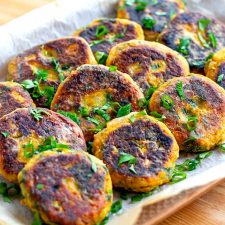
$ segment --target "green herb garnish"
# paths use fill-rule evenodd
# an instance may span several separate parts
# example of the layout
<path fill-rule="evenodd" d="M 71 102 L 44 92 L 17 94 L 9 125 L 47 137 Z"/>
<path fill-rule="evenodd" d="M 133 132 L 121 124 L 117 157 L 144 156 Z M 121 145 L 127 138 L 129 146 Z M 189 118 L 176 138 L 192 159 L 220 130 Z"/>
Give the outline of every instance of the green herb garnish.
<path fill-rule="evenodd" d="M 178 82 L 176 85 L 176 89 L 178 94 L 181 99 L 181 100 L 185 100 L 186 98 L 185 93 L 184 95 L 183 85 L 182 81 Z"/>
<path fill-rule="evenodd" d="M 7 132 L 1 132 L 1 133 L 4 137 L 8 137 L 9 135 L 9 133 Z"/>
<path fill-rule="evenodd" d="M 106 63 L 107 57 L 108 59 L 108 54 L 107 54 L 104 52 L 97 51 L 95 54 L 95 57 L 98 63 L 98 64 L 102 64 L 105 65 Z"/>
<path fill-rule="evenodd" d="M 38 212 L 35 212 L 34 217 L 34 221 L 33 219 L 32 225 L 42 225 L 42 221 L 40 217 Z"/>
<path fill-rule="evenodd" d="M 144 1 L 137 1 L 136 6 L 136 8 L 134 8 L 138 11 L 142 11 L 146 9 L 145 8 L 148 6 L 148 2 Z"/>
<path fill-rule="evenodd" d="M 117 70 L 117 67 L 113 65 L 112 64 L 109 68 L 109 71 L 112 72 Z"/>
<path fill-rule="evenodd" d="M 220 74 L 217 79 L 217 82 L 220 83 L 221 83 L 225 75 L 225 74 Z"/>
<path fill-rule="evenodd" d="M 205 31 L 208 27 L 208 26 L 211 22 L 211 20 L 207 19 L 200 19 L 198 22 L 198 27 L 200 31 Z"/>
<path fill-rule="evenodd" d="M 131 203 L 135 203 L 140 201 L 145 198 L 151 196 L 153 193 L 153 191 L 151 191 L 149 192 L 142 193 L 135 195 L 131 196 Z"/>
<path fill-rule="evenodd" d="M 161 99 L 163 107 L 169 110 L 171 110 L 173 108 L 174 104 L 174 102 L 170 96 L 166 94 L 164 94 Z"/>
<path fill-rule="evenodd" d="M 155 111 L 152 112 L 150 112 L 150 115 L 153 116 L 160 121 L 162 121 L 167 118 L 163 115 L 162 115 L 159 113 Z"/>
<path fill-rule="evenodd" d="M 220 151 L 225 153 L 225 143 L 224 143 L 220 145 L 219 146 Z"/>
<path fill-rule="evenodd" d="M 188 130 L 188 131 L 192 131 L 196 129 L 197 125 L 198 119 L 196 116 L 192 116 L 188 118 L 188 121 L 186 125 Z"/>
<path fill-rule="evenodd" d="M 122 208 L 122 200 L 118 200 L 112 204 L 110 212 L 112 214 L 118 213 Z"/>
<path fill-rule="evenodd" d="M 131 115 L 130 120 L 130 121 L 132 124 L 135 120 L 135 115 Z"/>
<path fill-rule="evenodd" d="M 174 172 L 172 176 L 171 181 L 172 184 L 177 183 L 187 178 L 187 174 L 184 172 Z"/>
<path fill-rule="evenodd" d="M 46 111 L 42 109 L 31 109 L 30 112 L 31 114 L 34 118 L 35 119 L 38 121 L 43 118 L 43 114 L 48 115 L 50 114 Z"/>
<path fill-rule="evenodd" d="M 131 104 L 130 103 L 124 106 L 120 106 L 119 110 L 118 111 L 116 116 L 117 118 L 120 117 L 127 115 L 131 112 Z"/>
<path fill-rule="evenodd" d="M 58 110 L 57 112 L 64 116 L 69 118 L 79 125 L 80 125 L 80 121 L 78 115 L 76 113 L 63 111 L 64 110 Z"/>
<path fill-rule="evenodd" d="M 44 184 L 37 184 L 36 187 L 38 190 L 42 190 L 44 188 Z"/>
<path fill-rule="evenodd" d="M 209 40 L 213 48 L 216 48 L 217 46 L 217 40 L 215 34 L 211 31 L 209 32 L 208 33 Z"/>
<path fill-rule="evenodd" d="M 150 16 L 146 16 L 141 19 L 143 20 L 141 20 L 144 27 L 144 28 L 151 29 L 153 28 L 156 23 L 156 21 L 157 20 L 153 19 L 154 18 Z"/>
<path fill-rule="evenodd" d="M 124 163 L 133 164 L 135 164 L 137 161 L 136 157 L 135 157 L 132 155 L 128 153 L 122 152 L 120 154 L 119 163 L 118 161 L 118 166 L 119 166 Z"/>
<path fill-rule="evenodd" d="M 190 43 L 190 39 L 188 38 L 181 38 L 179 44 L 177 51 L 185 55 L 188 55 L 189 53 L 188 46 L 189 48 Z"/>
<path fill-rule="evenodd" d="M 103 25 L 99 25 L 96 30 L 96 37 L 99 38 L 103 36 L 104 35 L 108 34 L 109 31 L 107 27 Z"/>

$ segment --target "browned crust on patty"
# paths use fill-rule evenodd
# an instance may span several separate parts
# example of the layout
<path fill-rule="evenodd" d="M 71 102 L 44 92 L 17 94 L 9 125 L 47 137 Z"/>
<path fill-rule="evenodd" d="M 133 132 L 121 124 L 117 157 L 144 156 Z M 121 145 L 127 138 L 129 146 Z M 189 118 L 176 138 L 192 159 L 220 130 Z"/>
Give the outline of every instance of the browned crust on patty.
<path fill-rule="evenodd" d="M 35 140 L 40 144 L 47 138 L 51 136 L 56 138 L 57 142 L 65 144 L 69 146 L 74 149 L 86 150 L 86 146 L 82 132 L 78 126 L 72 121 L 59 114 L 52 111 L 46 109 L 42 109 L 45 113 L 41 113 L 42 118 L 38 121 L 32 116 L 30 112 L 31 108 L 28 109 L 22 108 L 16 110 L 9 114 L 4 116 L 0 119 L 0 151 L 1 173 L 4 177 L 10 181 L 16 182 L 16 178 L 18 173 L 24 166 L 28 159 L 24 159 L 23 150 L 21 153 L 21 144 L 27 144 Z M 8 133 L 6 137 L 2 134 L 5 132 Z"/>
<path fill-rule="evenodd" d="M 60 76 L 67 77 L 71 71 L 75 69 L 79 66 L 86 63 L 93 64 L 97 64 L 94 58 L 90 48 L 84 39 L 77 37 L 67 37 L 63 38 L 60 38 L 46 43 L 42 45 L 37 46 L 22 53 L 17 56 L 10 61 L 8 67 L 8 73 L 7 80 L 14 81 L 20 83 L 27 79 L 34 80 L 37 76 L 37 69 L 47 70 L 48 75 L 47 77 L 47 81 L 41 81 L 41 86 L 43 90 L 47 86 L 54 87 L 55 91 L 60 83 Z M 37 105 L 45 108 L 47 99 L 44 95 L 43 97 L 38 98 L 34 99 Z M 59 67 L 58 71 L 56 71 L 56 66 L 53 59 L 57 60 Z"/>
<path fill-rule="evenodd" d="M 110 72 L 108 67 L 97 65 L 99 66 L 91 65 L 84 65 L 80 67 L 72 74 L 60 85 L 56 94 L 52 102 L 51 109 L 55 111 L 61 110 L 78 113 L 81 123 L 81 129 L 83 130 L 86 141 L 93 139 L 94 132 L 90 130 L 96 128 L 96 126 L 85 118 L 81 116 L 80 110 L 84 105 L 84 99 L 93 94 L 103 91 L 105 94 L 105 96 L 110 95 L 114 102 L 117 102 L 124 106 L 130 103 L 132 111 L 139 111 L 138 100 L 144 97 L 142 93 L 137 86 L 129 76 L 118 71 Z M 97 99 L 90 99 L 96 107 L 102 107 L 106 103 L 107 99 L 102 101 L 97 93 Z M 115 117 L 115 113 L 111 110 L 109 113 L 111 117 L 111 119 Z M 90 110 L 94 108 L 93 106 L 88 104 L 84 107 L 90 107 Z M 94 116 L 94 115 L 91 110 L 88 115 L 90 117 Z M 102 121 L 102 118 L 97 118 Z"/>
<path fill-rule="evenodd" d="M 178 15 L 161 34 L 159 37 L 159 42 L 160 42 L 175 50 L 178 50 L 180 41 L 183 38 L 190 38 L 190 43 L 188 47 L 188 54 L 184 55 L 188 61 L 192 72 L 198 72 L 204 74 L 204 67 L 208 56 L 212 53 L 217 51 L 225 46 L 225 38 L 224 40 L 225 32 L 225 26 L 221 22 L 214 18 L 209 17 L 197 12 L 186 12 Z M 202 34 L 202 35 L 206 42 L 209 42 L 209 33 L 207 32 L 212 32 L 215 36 L 217 43 L 216 47 L 214 47 L 210 43 L 208 48 L 203 46 L 198 36 L 199 29 L 198 26 L 198 21 L 202 19 L 209 19 L 210 22 L 208 26 Z"/>
<path fill-rule="evenodd" d="M 146 1 L 140 1 L 140 3 L 135 3 L 137 2 L 131 3 L 126 3 L 126 0 L 120 0 L 118 4 L 117 18 L 118 17 L 119 18 L 129 19 L 138 23 L 142 26 L 145 35 L 145 39 L 151 41 L 155 41 L 164 28 L 167 27 L 168 23 L 179 13 L 183 12 L 185 8 L 185 5 L 182 0 L 168 0 Z M 150 16 L 155 22 L 155 23 L 152 27 L 152 28 L 146 26 L 143 22 L 143 18 Z M 143 10 L 138 10 L 142 4 L 142 7 L 145 2 L 149 2 L 149 4 L 145 7 L 143 7 Z"/>
<path fill-rule="evenodd" d="M 0 117 L 1 117 L 13 111 L 18 108 L 22 108 L 35 107 L 35 105 L 29 94 L 18 84 L 13 82 L 0 82 Z"/>
<path fill-rule="evenodd" d="M 210 150 L 225 139 L 225 131 L 224 127 L 225 117 L 225 94 L 224 90 L 211 80 L 201 75 L 193 75 L 189 77 L 175 78 L 162 85 L 153 95 L 150 101 L 149 108 L 152 111 L 156 111 L 166 117 L 164 122 L 174 135 L 179 145 L 181 150 L 196 151 L 203 151 Z M 164 95 L 168 96 L 174 101 L 174 105 L 170 110 L 163 106 L 162 99 Z M 184 95 L 187 97 L 183 100 L 179 96 L 176 87 L 178 82 L 182 82 Z M 189 122 L 191 117 L 193 122 L 193 117 L 196 117 L 196 126 Z M 187 124 L 195 129 L 188 129 Z"/>
<path fill-rule="evenodd" d="M 49 154 L 48 152 L 42 154 L 26 166 L 24 170 L 20 173 L 19 178 L 20 184 L 26 198 L 26 203 L 30 206 L 32 210 L 37 210 L 47 224 L 57 224 L 68 225 L 77 224 L 82 225 L 87 224 L 94 225 L 101 221 L 108 212 L 112 201 L 112 187 L 110 177 L 107 169 L 100 161 L 89 155 L 79 151 L 76 151 L 72 153 L 59 153 Z M 96 171 L 93 171 L 92 162 L 95 161 Z M 41 184 L 43 188 L 37 188 Z"/>
<path fill-rule="evenodd" d="M 176 52 L 165 46 L 161 44 L 153 42 L 133 40 L 131 41 L 122 43 L 117 45 L 111 50 L 107 61 L 107 65 L 115 65 L 119 71 L 129 74 L 144 92 L 146 92 L 150 86 L 158 87 L 159 86 L 168 80 L 174 78 L 174 77 L 185 76 L 189 74 L 189 66 L 185 58 Z"/>
<path fill-rule="evenodd" d="M 139 24 L 136 23 L 128 20 L 123 19 L 105 18 L 101 18 L 103 19 L 99 19 L 95 20 L 90 24 L 86 27 L 79 30 L 74 33 L 75 36 L 79 36 L 85 39 L 89 44 L 94 54 L 98 51 L 99 52 L 103 52 L 108 54 L 111 48 L 117 44 L 126 41 L 134 39 L 144 39 L 143 34 L 143 32 Z M 107 34 L 103 35 L 99 37 L 96 37 L 96 32 L 98 28 L 98 27 L 103 26 L 108 30 Z M 100 43 L 96 43 L 99 42 L 100 40 Z"/>

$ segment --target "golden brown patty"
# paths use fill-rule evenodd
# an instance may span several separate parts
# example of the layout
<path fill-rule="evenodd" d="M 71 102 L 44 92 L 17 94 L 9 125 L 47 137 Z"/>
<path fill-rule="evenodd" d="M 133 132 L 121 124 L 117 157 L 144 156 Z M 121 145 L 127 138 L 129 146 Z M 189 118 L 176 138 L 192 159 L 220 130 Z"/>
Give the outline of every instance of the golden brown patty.
<path fill-rule="evenodd" d="M 116 187 L 139 192 L 146 192 L 160 185 L 169 181 L 169 176 L 168 172 L 173 168 L 175 162 L 178 157 L 179 148 L 174 137 L 166 126 L 152 117 L 143 114 L 143 112 L 132 113 L 124 117 L 113 120 L 107 124 L 107 128 L 95 135 L 93 145 L 93 151 L 94 155 L 103 160 L 109 169 L 113 184 Z"/>
<path fill-rule="evenodd" d="M 52 102 L 51 109 L 65 114 L 66 113 L 61 111 L 71 112 L 79 117 L 81 130 L 84 132 L 85 140 L 89 141 L 93 139 L 93 135 L 105 127 L 106 122 L 118 115 L 119 109 L 124 106 L 126 107 L 119 114 L 129 111 L 139 111 L 138 100 L 143 98 L 143 94 L 133 80 L 129 76 L 118 71 L 110 71 L 112 68 L 100 65 L 84 65 L 80 67 L 72 74 L 60 85 Z"/>
<path fill-rule="evenodd" d="M 64 153 L 50 152 L 42 153 L 31 159 L 24 169 L 20 172 L 18 177 L 21 189 L 25 199 L 25 204 L 32 209 L 31 210 L 40 214 L 45 223 L 49 224 L 72 225 L 94 225 L 100 222 L 108 213 L 110 209 L 112 201 L 112 186 L 110 176 L 108 170 L 102 162 L 93 156 L 81 151 L 77 151 Z"/>
<path fill-rule="evenodd" d="M 107 58 L 107 55 L 112 47 L 119 43 L 130 40 L 134 39 L 138 39 L 143 40 L 144 38 L 142 29 L 140 25 L 134 22 L 128 20 L 122 19 L 114 19 L 105 18 L 101 19 L 95 20 L 86 27 L 75 32 L 74 35 L 79 36 L 85 39 L 89 44 L 97 60 L 100 64 L 104 64 L 105 61 L 104 58 Z"/>
<path fill-rule="evenodd" d="M 76 69 L 80 65 L 88 63 L 91 64 L 97 64 L 90 48 L 83 38 L 68 37 L 54 40 L 42 45 L 37 46 L 20 54 L 10 61 L 8 68 L 8 73 L 7 80 L 22 83 L 25 88 L 29 91 L 37 106 L 45 107 L 49 107 L 54 94 L 58 86 L 62 80 L 70 74 L 72 70 Z M 24 82 L 26 80 L 32 80 L 34 83 L 28 81 Z M 38 85 L 40 82 L 40 90 Z"/>
<path fill-rule="evenodd" d="M 160 42 L 177 51 L 178 51 L 184 55 L 188 61 L 193 72 L 199 72 L 204 73 L 204 66 L 207 60 L 213 52 L 217 51 L 225 46 L 225 38 L 224 40 L 225 32 L 225 26 L 219 21 L 213 18 L 207 17 L 199 13 L 193 12 L 187 12 L 178 15 L 169 25 L 163 32 L 159 37 Z"/>
<path fill-rule="evenodd" d="M 35 105 L 29 94 L 18 84 L 13 82 L 0 82 L 0 117 L 1 117 L 13 111 L 18 108 L 22 108 L 35 107 Z"/>
<path fill-rule="evenodd" d="M 165 116 L 164 122 L 175 136 L 181 150 L 196 151 L 203 151 L 210 150 L 225 139 L 225 91 L 218 85 L 210 79 L 200 75 L 194 74 L 188 77 L 175 78 L 167 82 L 163 85 L 153 94 L 148 108 L 152 111 L 155 111 Z"/>
<path fill-rule="evenodd" d="M 205 69 L 206 76 L 208 77 L 217 83 L 222 87 L 225 89 L 225 48 L 223 48 L 223 49 L 219 51 L 214 54 L 213 55 L 212 59 L 206 64 Z"/>
<path fill-rule="evenodd" d="M 151 86 L 157 87 L 161 85 L 166 81 L 174 77 L 185 76 L 189 74 L 189 66 L 187 62 L 184 57 L 179 54 L 171 49 L 161 44 L 154 42 L 132 40 L 132 41 L 121 43 L 112 48 L 107 61 L 107 65 L 115 65 L 119 71 L 129 74 L 139 86 L 145 93 Z"/>
<path fill-rule="evenodd" d="M 117 17 L 120 18 L 129 19 L 138 23 L 141 24 L 144 31 L 145 39 L 151 41 L 156 40 L 158 36 L 171 20 L 179 13 L 184 11 L 185 5 L 182 0 L 152 0 L 138 1 L 120 0 L 118 4 L 118 8 Z"/>
<path fill-rule="evenodd" d="M 86 150 L 86 144 L 82 132 L 78 126 L 72 121 L 59 114 L 49 110 L 40 108 L 34 109 L 30 108 L 30 109 L 21 108 L 16 110 L 9 114 L 4 116 L 0 120 L 0 174 L 10 182 L 17 182 L 17 175 L 20 171 L 33 155 L 37 154 L 42 151 L 56 147 L 60 144 L 64 147 L 69 147 L 76 149 Z"/>

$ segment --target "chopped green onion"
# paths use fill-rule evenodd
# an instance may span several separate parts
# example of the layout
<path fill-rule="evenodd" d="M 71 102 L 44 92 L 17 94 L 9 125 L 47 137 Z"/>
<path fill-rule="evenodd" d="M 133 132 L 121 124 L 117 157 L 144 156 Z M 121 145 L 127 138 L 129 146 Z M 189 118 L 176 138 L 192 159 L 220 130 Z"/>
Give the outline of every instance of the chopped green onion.
<path fill-rule="evenodd" d="M 112 65 L 109 67 L 109 71 L 112 72 L 117 70 L 117 67 Z"/>
<path fill-rule="evenodd" d="M 221 83 L 225 75 L 225 74 L 220 74 L 217 79 L 217 82 L 220 83 Z"/>
<path fill-rule="evenodd" d="M 188 118 L 188 121 L 186 125 L 188 130 L 188 131 L 192 131 L 196 129 L 197 125 L 198 119 L 196 116 L 192 116 Z"/>
<path fill-rule="evenodd" d="M 108 34 L 109 32 L 108 28 L 107 27 L 103 25 L 99 25 L 96 30 L 96 37 L 98 38 L 103 36 L 104 35 Z"/>
<path fill-rule="evenodd" d="M 173 108 L 174 104 L 174 102 L 170 96 L 166 94 L 164 94 L 161 99 L 163 107 L 169 110 Z"/>
<path fill-rule="evenodd" d="M 1 133 L 4 137 L 8 137 L 9 135 L 9 133 L 7 132 L 1 132 Z"/>
<path fill-rule="evenodd" d="M 186 97 L 184 93 L 183 87 L 183 83 L 184 82 L 180 81 L 176 84 L 176 89 L 180 98 L 182 99 L 180 100 L 185 100 L 186 98 Z"/>
<path fill-rule="evenodd" d="M 188 55 L 189 53 L 188 46 L 189 48 L 190 43 L 190 39 L 188 38 L 181 38 L 179 44 L 177 51 L 185 55 Z"/>
<path fill-rule="evenodd" d="M 139 1 L 135 4 L 137 4 L 135 9 L 138 11 L 142 11 L 145 10 L 148 5 L 148 2 L 144 1 Z"/>
<path fill-rule="evenodd" d="M 211 20 L 207 19 L 202 19 L 198 20 L 198 27 L 200 31 L 205 31 L 208 27 L 208 26 L 211 22 Z"/>
<path fill-rule="evenodd" d="M 63 111 L 64 110 L 58 110 L 57 112 L 64 116 L 69 118 L 79 125 L 80 125 L 80 121 L 78 115 L 76 113 Z"/>
<path fill-rule="evenodd" d="M 214 33 L 210 31 L 208 34 L 209 40 L 213 48 L 216 48 L 217 46 L 217 41 L 216 37 Z"/>

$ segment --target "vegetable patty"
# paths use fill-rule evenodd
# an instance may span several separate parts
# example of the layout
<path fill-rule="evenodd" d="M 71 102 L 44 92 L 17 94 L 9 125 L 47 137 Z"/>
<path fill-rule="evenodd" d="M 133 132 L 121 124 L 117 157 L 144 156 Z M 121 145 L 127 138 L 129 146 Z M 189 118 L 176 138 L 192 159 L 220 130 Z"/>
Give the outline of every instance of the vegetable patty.
<path fill-rule="evenodd" d="M 155 41 L 164 28 L 167 27 L 168 23 L 179 13 L 184 11 L 185 5 L 182 0 L 146 0 L 142 1 L 138 0 L 120 0 L 118 5 L 118 9 L 117 16 L 119 18 L 129 19 L 138 23 L 141 24 L 144 31 L 145 39 L 151 41 Z"/>
<path fill-rule="evenodd" d="M 46 150 L 56 148 L 54 147 L 60 146 L 66 148 L 70 147 L 74 149 L 86 150 L 86 144 L 82 132 L 78 126 L 72 121 L 59 114 L 49 110 L 40 108 L 22 108 L 14 111 L 0 118 L 0 174 L 10 182 L 16 182 L 18 173 L 30 159 L 34 155 Z"/>
<path fill-rule="evenodd" d="M 90 48 L 84 39 L 76 37 L 67 37 L 54 40 L 42 45 L 37 46 L 20 54 L 10 61 L 8 67 L 8 73 L 7 80 L 11 81 L 15 81 L 22 84 L 25 89 L 29 91 L 37 106 L 44 107 L 49 107 L 52 99 L 57 88 L 60 83 L 75 69 L 79 66 L 86 63 L 93 64 L 97 64 Z"/>
<path fill-rule="evenodd" d="M 175 78 L 167 82 L 158 89 L 152 96 L 149 106 L 150 111 L 154 111 L 164 116 L 164 122 L 175 136 L 181 150 L 193 151 L 193 152 L 210 150 L 217 145 L 221 143 L 225 140 L 225 91 L 217 84 L 208 78 L 201 75 L 192 74 L 191 76 L 179 78 Z"/>
<path fill-rule="evenodd" d="M 146 41 L 130 40 L 132 41 L 122 43 L 115 46 L 111 50 L 107 61 L 107 65 L 115 65 L 119 71 L 129 74 L 139 86 L 145 92 L 151 87 L 157 87 L 161 85 L 166 81 L 174 77 L 185 76 L 189 74 L 189 66 L 187 62 L 184 57 L 179 54 L 171 49 L 159 43 Z"/>
<path fill-rule="evenodd" d="M 115 67 L 108 67 L 100 65 L 84 65 L 80 67 L 72 74 L 60 85 L 52 102 L 51 109 L 70 117 L 77 121 L 84 133 L 85 139 L 86 141 L 90 141 L 93 139 L 93 135 L 105 127 L 106 123 L 113 118 L 122 116 L 127 114 L 131 111 L 139 111 L 140 109 L 138 101 L 143 98 L 143 94 L 133 80 L 126 74 L 117 71 Z"/>
<path fill-rule="evenodd" d="M 156 187 L 169 181 L 170 176 L 169 173 L 170 169 L 174 167 L 175 162 L 178 157 L 179 148 L 174 137 L 166 126 L 161 122 L 147 115 L 143 115 L 143 111 L 138 113 L 132 113 L 124 117 L 113 120 L 107 124 L 107 128 L 95 135 L 93 145 L 93 151 L 94 155 L 103 160 L 109 169 L 113 184 L 116 187 L 139 192 L 146 192 Z"/>
<path fill-rule="evenodd" d="M 72 225 L 94 225 L 100 222 L 107 215 L 110 210 L 112 199 L 112 186 L 109 173 L 105 165 L 98 159 L 82 151 L 64 152 L 59 153 L 60 149 L 56 149 L 57 151 L 51 152 L 47 151 L 36 156 L 30 160 L 23 170 L 19 173 L 18 178 L 23 195 L 25 199 L 24 203 L 33 211 L 41 216 L 45 223 L 49 224 Z"/>
<path fill-rule="evenodd" d="M 35 107 L 35 105 L 29 94 L 22 88 L 22 86 L 16 83 L 12 82 L 0 82 L 0 117 L 1 117 L 13 111 L 18 108 L 22 108 Z"/>
<path fill-rule="evenodd" d="M 206 76 L 208 77 L 217 83 L 222 87 L 225 89 L 225 48 L 223 48 L 223 49 L 219 51 L 214 54 L 213 55 L 212 59 L 206 64 L 205 69 Z"/>
<path fill-rule="evenodd" d="M 213 18 L 210 18 L 196 12 L 187 12 L 178 15 L 161 34 L 158 41 L 177 51 L 184 55 L 188 61 L 191 68 L 192 72 L 204 73 L 204 67 L 207 60 L 211 57 L 212 53 L 219 50 L 225 46 L 225 38 L 224 40 L 225 32 L 225 26 L 219 21 Z"/>
<path fill-rule="evenodd" d="M 85 39 L 89 44 L 99 64 L 104 64 L 108 54 L 111 48 L 117 44 L 122 42 L 134 39 L 138 39 L 143 40 L 144 38 L 142 29 L 140 25 L 134 22 L 128 20 L 122 19 L 114 19 L 105 18 L 101 19 L 95 20 L 86 27 L 75 32 L 74 35 L 79 36 Z"/>

